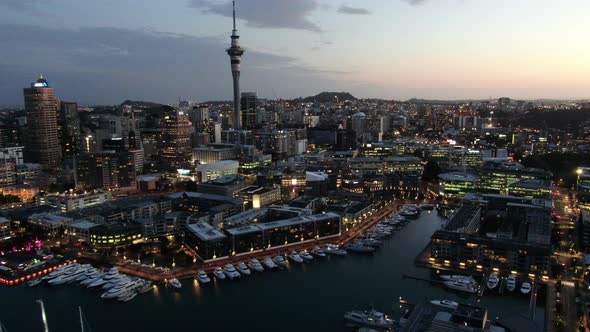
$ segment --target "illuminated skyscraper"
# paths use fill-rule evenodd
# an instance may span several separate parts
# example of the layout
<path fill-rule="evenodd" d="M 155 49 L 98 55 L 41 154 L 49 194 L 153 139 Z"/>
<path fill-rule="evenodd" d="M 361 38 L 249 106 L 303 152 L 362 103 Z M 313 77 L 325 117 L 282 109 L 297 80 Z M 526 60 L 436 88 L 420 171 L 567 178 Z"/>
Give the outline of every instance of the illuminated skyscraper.
<path fill-rule="evenodd" d="M 161 135 L 159 144 L 160 156 L 163 161 L 172 167 L 180 166 L 190 162 L 192 158 L 191 133 L 192 124 L 189 120 L 189 115 L 186 111 L 175 110 L 170 112 L 161 120 Z"/>
<path fill-rule="evenodd" d="M 57 171 L 61 169 L 61 156 L 62 152 L 58 135 L 57 115 L 58 107 L 58 103 L 54 95 L 54 90 L 49 85 L 47 81 L 41 76 L 36 82 L 31 84 L 31 88 L 24 88 L 24 98 L 27 121 L 27 127 L 28 139 L 26 143 L 25 152 L 27 162 L 40 163 L 45 171 Z"/>
<path fill-rule="evenodd" d="M 233 87 L 234 99 L 233 103 L 234 111 L 234 129 L 239 130 L 241 129 L 240 94 L 240 87 L 239 83 L 240 75 L 240 69 L 241 57 L 245 51 L 239 46 L 239 36 L 237 33 L 236 24 L 235 5 L 235 1 L 233 1 L 233 28 L 231 38 L 231 46 L 227 49 L 227 53 L 230 57 L 231 68 L 233 80 Z"/>

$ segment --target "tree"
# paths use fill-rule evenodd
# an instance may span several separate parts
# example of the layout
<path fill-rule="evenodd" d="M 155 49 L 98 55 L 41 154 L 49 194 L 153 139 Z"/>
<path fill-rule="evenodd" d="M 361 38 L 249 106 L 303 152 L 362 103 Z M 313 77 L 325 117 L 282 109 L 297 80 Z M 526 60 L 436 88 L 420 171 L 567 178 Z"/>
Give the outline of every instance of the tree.
<path fill-rule="evenodd" d="M 441 173 L 441 169 L 437 162 L 435 161 L 428 161 L 425 167 L 422 175 L 422 179 L 425 181 L 435 181 L 440 173 Z"/>

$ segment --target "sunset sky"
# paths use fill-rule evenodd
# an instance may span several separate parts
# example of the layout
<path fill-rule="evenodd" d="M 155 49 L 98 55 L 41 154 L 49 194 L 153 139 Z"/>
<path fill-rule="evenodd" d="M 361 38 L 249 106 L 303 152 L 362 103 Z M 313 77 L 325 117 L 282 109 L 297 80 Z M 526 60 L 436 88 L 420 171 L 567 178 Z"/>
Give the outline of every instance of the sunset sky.
<path fill-rule="evenodd" d="M 242 61 L 242 91 L 257 91 L 261 97 L 284 98 L 312 95 L 322 91 L 348 91 L 359 97 L 375 97 L 404 100 L 414 97 L 435 99 L 494 98 L 505 96 L 516 98 L 590 98 L 590 19 L 590 1 L 584 0 L 361 0 L 237 0 L 238 26 L 241 45 L 246 51 Z M 22 105 L 22 89 L 43 73 L 62 99 L 78 101 L 83 104 L 116 104 L 128 98 L 171 103 L 181 98 L 201 101 L 231 99 L 231 76 L 228 57 L 225 53 L 231 31 L 231 2 L 226 0 L 100 0 L 0 0 L 0 105 Z"/>

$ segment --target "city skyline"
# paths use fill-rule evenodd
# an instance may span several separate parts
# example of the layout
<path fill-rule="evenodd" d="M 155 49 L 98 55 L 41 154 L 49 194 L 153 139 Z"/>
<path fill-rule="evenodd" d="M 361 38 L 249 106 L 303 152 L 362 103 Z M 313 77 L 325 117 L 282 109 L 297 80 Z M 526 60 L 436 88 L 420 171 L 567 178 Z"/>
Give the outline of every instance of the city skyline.
<path fill-rule="evenodd" d="M 293 1 L 256 0 L 237 2 L 242 45 L 248 53 L 242 71 L 242 91 L 256 91 L 260 96 L 270 98 L 290 98 L 313 95 L 322 91 L 347 91 L 360 98 L 374 97 L 401 100 L 413 98 L 438 99 L 483 99 L 506 96 L 518 99 L 590 99 L 590 68 L 581 55 L 587 53 L 581 39 L 589 24 L 583 18 L 584 8 L 590 5 L 580 1 L 565 4 L 549 1 L 496 2 L 492 5 L 459 1 L 353 1 L 331 2 L 319 0 Z M 198 100 L 231 100 L 231 78 L 224 53 L 231 24 L 231 1 L 178 1 L 171 4 L 148 3 L 139 7 L 139 3 L 79 3 L 63 0 L 55 0 L 49 4 L 39 1 L 6 1 L 2 3 L 0 38 L 5 41 L 7 56 L 0 60 L 0 106 L 23 105 L 21 90 L 42 73 L 49 77 L 61 99 L 78 101 L 82 104 L 116 104 L 128 98 L 168 103 L 181 99 Z M 276 15 L 263 15 L 265 10 Z"/>

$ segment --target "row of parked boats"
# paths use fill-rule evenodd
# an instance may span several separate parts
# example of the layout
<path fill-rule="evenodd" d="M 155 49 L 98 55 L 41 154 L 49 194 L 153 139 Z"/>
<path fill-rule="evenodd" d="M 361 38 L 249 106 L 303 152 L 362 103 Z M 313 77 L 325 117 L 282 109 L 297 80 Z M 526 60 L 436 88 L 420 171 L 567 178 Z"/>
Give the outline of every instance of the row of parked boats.
<path fill-rule="evenodd" d="M 250 275 L 254 272 L 262 272 L 266 270 L 273 270 L 281 268 L 286 268 L 289 261 L 295 263 L 300 264 L 313 261 L 315 257 L 325 257 L 328 255 L 343 256 L 347 255 L 347 251 L 334 244 L 327 244 L 321 247 L 317 247 L 310 251 L 292 251 L 285 255 L 278 255 L 274 257 L 267 257 L 260 260 L 254 258 L 247 262 L 240 262 L 234 265 L 229 263 L 221 267 L 216 267 L 212 273 L 216 280 L 223 280 L 227 279 L 231 280 Z M 195 277 L 199 283 L 206 284 L 211 282 L 211 278 L 205 271 L 200 270 Z"/>
<path fill-rule="evenodd" d="M 471 293 L 477 293 L 480 289 L 479 285 L 472 276 L 454 275 L 442 275 L 443 283 L 445 286 L 451 289 Z M 489 275 L 486 281 L 486 286 L 491 290 L 496 289 L 500 283 L 500 279 L 497 273 L 494 272 Z M 511 274 L 506 278 L 506 289 L 511 292 L 515 290 L 517 282 L 516 280 L 516 276 Z M 523 294 L 529 294 L 532 288 L 531 283 L 526 281 L 521 283 L 520 292 Z"/>
<path fill-rule="evenodd" d="M 423 208 L 424 207 L 412 204 L 406 204 L 397 212 L 393 213 L 370 229 L 364 234 L 346 246 L 345 249 L 352 252 L 361 253 L 373 253 L 383 244 L 383 240 L 390 237 L 398 230 L 409 222 L 409 221 L 418 217 Z"/>
<path fill-rule="evenodd" d="M 80 286 L 102 291 L 101 298 L 106 299 L 116 299 L 123 302 L 129 301 L 139 294 L 148 292 L 153 289 L 153 285 L 149 282 L 140 278 L 132 278 L 119 272 L 116 267 L 103 271 L 86 264 L 73 263 L 59 268 L 48 274 L 42 277 L 29 281 L 27 285 L 32 287 L 44 283 L 53 286 L 65 284 L 75 284 Z"/>

